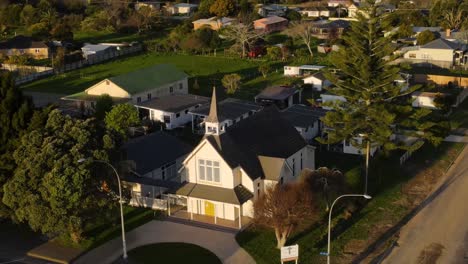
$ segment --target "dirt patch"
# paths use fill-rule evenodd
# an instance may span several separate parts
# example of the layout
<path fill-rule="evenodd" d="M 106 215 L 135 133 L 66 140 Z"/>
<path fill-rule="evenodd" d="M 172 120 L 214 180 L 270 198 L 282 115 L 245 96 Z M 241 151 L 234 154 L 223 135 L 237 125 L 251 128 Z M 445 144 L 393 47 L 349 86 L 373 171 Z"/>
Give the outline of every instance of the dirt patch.
<path fill-rule="evenodd" d="M 432 243 L 424 249 L 423 249 L 418 257 L 417 264 L 436 264 L 438 259 L 442 256 L 444 248 L 444 246 L 438 243 Z"/>

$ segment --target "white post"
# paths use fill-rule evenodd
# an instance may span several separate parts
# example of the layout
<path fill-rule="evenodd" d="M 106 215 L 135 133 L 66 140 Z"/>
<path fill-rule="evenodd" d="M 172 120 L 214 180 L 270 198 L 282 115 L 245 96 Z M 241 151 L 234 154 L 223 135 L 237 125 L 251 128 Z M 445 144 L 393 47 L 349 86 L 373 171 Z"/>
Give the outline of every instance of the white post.
<path fill-rule="evenodd" d="M 168 209 L 168 216 L 171 216 L 170 203 L 170 198 L 171 197 L 167 196 L 167 200 L 166 198 Z"/>
<path fill-rule="evenodd" d="M 191 200 L 191 205 L 190 216 L 190 220 L 193 220 L 193 208 L 194 210 L 193 201 L 195 200 Z"/>
<path fill-rule="evenodd" d="M 239 225 L 239 229 L 241 229 L 242 226 L 241 221 L 242 214 L 241 211 L 241 206 L 238 207 L 239 211 L 239 222 L 238 220 Z"/>

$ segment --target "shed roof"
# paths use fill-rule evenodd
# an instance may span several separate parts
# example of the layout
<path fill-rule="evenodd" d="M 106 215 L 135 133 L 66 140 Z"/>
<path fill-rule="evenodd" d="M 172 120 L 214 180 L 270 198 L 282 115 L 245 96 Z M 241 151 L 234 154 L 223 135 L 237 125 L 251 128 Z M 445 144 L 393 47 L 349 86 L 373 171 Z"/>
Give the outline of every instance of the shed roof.
<path fill-rule="evenodd" d="M 253 22 L 261 23 L 266 25 L 267 24 L 273 24 L 281 22 L 288 21 L 288 20 L 282 17 L 276 16 L 269 16 L 271 17 L 267 17 L 260 19 L 256 20 Z"/>
<path fill-rule="evenodd" d="M 173 94 L 165 96 L 158 97 L 148 101 L 142 102 L 137 104 L 137 107 L 158 110 L 166 112 L 175 113 L 192 107 L 198 105 L 203 105 L 209 103 L 209 98 L 203 96 L 188 94 Z"/>
<path fill-rule="evenodd" d="M 130 94 L 135 94 L 156 88 L 161 86 L 167 84 L 182 80 L 188 77 L 188 75 L 171 64 L 159 64 L 148 67 L 131 72 L 121 75 L 109 78 L 109 80 L 113 82 L 122 88 Z"/>
<path fill-rule="evenodd" d="M 272 86 L 265 89 L 259 94 L 255 97 L 255 99 L 259 99 L 278 100 L 283 100 L 293 95 L 299 91 L 297 88 L 288 86 Z"/>
<path fill-rule="evenodd" d="M 218 111 L 218 122 L 222 122 L 226 120 L 233 120 L 251 111 L 255 112 L 260 111 L 262 107 L 252 102 L 248 101 L 231 98 L 229 98 L 217 103 L 219 104 L 217 105 Z M 209 105 L 206 105 L 194 110 L 190 112 L 193 114 L 203 116 L 205 117 L 209 115 L 210 109 Z"/>
<path fill-rule="evenodd" d="M 319 108 L 313 108 L 303 105 L 294 105 L 281 112 L 281 115 L 290 122 L 296 127 L 306 128 L 313 125 L 317 121 L 322 117 L 326 115 L 327 110 Z"/>

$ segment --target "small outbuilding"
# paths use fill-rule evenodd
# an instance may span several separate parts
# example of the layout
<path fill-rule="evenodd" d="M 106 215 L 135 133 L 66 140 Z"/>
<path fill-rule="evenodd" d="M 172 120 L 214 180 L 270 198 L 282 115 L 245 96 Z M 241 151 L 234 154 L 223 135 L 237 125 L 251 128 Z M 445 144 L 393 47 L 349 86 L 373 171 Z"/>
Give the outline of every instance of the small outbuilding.
<path fill-rule="evenodd" d="M 255 98 L 255 102 L 263 106 L 272 105 L 272 104 L 276 105 L 280 109 L 284 109 L 289 107 L 293 105 L 293 104 L 297 104 L 301 103 L 301 91 L 295 87 L 287 86 L 273 86 L 265 89 L 259 94 Z"/>

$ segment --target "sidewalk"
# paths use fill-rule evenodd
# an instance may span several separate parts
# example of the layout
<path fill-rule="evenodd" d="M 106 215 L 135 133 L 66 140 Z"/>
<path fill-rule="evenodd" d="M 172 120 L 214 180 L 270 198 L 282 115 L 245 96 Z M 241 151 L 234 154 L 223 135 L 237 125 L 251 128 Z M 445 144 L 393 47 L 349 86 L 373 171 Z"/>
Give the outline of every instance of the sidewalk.
<path fill-rule="evenodd" d="M 236 264 L 234 263 L 250 264 L 256 263 L 251 256 L 237 244 L 234 233 L 188 225 L 167 221 L 159 221 L 155 220 L 126 233 L 127 247 L 128 251 L 137 247 L 149 244 L 169 242 L 178 242 L 195 244 L 211 251 L 219 257 L 223 263 Z M 122 243 L 120 237 L 92 250 L 75 261 L 74 264 L 86 264 L 91 263 L 110 264 L 117 260 L 122 254 Z"/>

